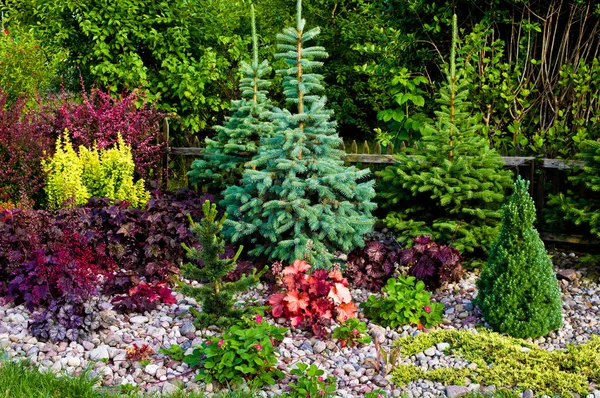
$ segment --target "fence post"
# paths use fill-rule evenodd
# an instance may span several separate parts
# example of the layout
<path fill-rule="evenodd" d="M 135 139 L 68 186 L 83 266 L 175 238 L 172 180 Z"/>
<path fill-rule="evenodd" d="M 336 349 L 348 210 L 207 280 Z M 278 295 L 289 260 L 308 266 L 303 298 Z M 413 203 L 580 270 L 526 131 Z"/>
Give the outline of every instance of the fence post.
<path fill-rule="evenodd" d="M 166 191 L 168 188 L 168 180 L 169 150 L 170 150 L 169 143 L 169 127 L 168 118 L 163 119 L 163 138 L 165 145 L 165 147 L 162 158 L 162 176 L 161 181 L 162 185 L 162 189 Z"/>

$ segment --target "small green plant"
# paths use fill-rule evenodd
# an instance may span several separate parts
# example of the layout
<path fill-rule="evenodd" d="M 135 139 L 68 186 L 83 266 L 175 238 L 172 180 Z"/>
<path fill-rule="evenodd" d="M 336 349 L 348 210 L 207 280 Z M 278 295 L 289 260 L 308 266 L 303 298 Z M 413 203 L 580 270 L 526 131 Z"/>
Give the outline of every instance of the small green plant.
<path fill-rule="evenodd" d="M 183 360 L 185 355 L 185 351 L 177 344 L 173 344 L 168 348 L 163 348 L 159 349 L 159 353 L 163 354 L 168 357 L 172 359 L 177 361 L 181 361 Z"/>
<path fill-rule="evenodd" d="M 324 371 L 320 369 L 314 364 L 309 365 L 302 363 L 297 363 L 295 368 L 290 371 L 290 374 L 297 376 L 297 381 L 289 384 L 292 389 L 289 396 L 293 398 L 316 397 L 330 397 L 336 390 L 335 378 L 331 377 L 324 377 Z"/>
<path fill-rule="evenodd" d="M 386 396 L 386 392 L 380 389 L 378 389 L 373 391 L 365 393 L 364 396 L 366 398 L 385 398 Z"/>
<path fill-rule="evenodd" d="M 277 358 L 275 354 L 274 342 L 283 340 L 287 328 L 278 328 L 265 322 L 260 315 L 256 315 L 255 319 L 251 320 L 246 318 L 242 322 L 232 326 L 222 335 L 208 340 L 201 345 L 195 346 L 193 353 L 184 357 L 183 361 L 192 367 L 197 366 L 202 367 L 196 378 L 207 383 L 215 381 L 222 385 L 239 385 L 246 381 L 249 386 L 259 387 L 265 384 L 274 384 L 276 379 L 283 376 L 283 372 L 277 368 Z"/>
<path fill-rule="evenodd" d="M 424 290 L 426 285 L 421 281 L 415 282 L 415 277 L 401 277 L 394 279 L 389 279 L 386 285 L 382 289 L 383 297 L 370 296 L 366 303 L 361 303 L 360 307 L 366 316 L 375 322 L 383 326 L 388 326 L 393 328 L 408 324 L 412 324 L 422 328 L 429 328 L 434 326 L 441 322 L 442 316 L 443 304 L 439 303 L 431 303 L 430 299 L 431 293 Z"/>
<path fill-rule="evenodd" d="M 399 345 L 397 345 L 393 348 L 387 351 L 381 346 L 378 339 L 375 339 L 375 345 L 377 356 L 376 358 L 368 358 L 364 360 L 364 363 L 367 363 L 371 365 L 375 371 L 386 376 L 395 368 L 401 355 L 401 349 Z"/>
<path fill-rule="evenodd" d="M 353 347 L 360 343 L 361 344 L 369 344 L 371 341 L 371 337 L 367 333 L 366 328 L 366 324 L 356 318 L 349 318 L 341 325 L 335 328 L 331 336 L 339 341 L 342 348 L 348 346 Z"/>
<path fill-rule="evenodd" d="M 202 304 L 202 312 L 193 312 L 196 317 L 196 323 L 200 325 L 208 325 L 213 324 L 226 326 L 232 324 L 244 314 L 244 310 L 234 308 L 233 294 L 245 291 L 258 282 L 261 275 L 266 272 L 267 267 L 257 274 L 256 270 L 251 276 L 244 275 L 236 282 L 222 282 L 225 276 L 236 268 L 236 262 L 243 248 L 241 245 L 237 252 L 232 258 L 220 260 L 219 256 L 225 252 L 225 244 L 221 232 L 228 213 L 223 214 L 220 220 L 216 222 L 217 212 L 216 205 L 207 200 L 202 207 L 204 217 L 197 223 L 188 215 L 191 226 L 190 230 L 197 238 L 201 244 L 202 250 L 182 244 L 187 253 L 188 258 L 197 262 L 184 264 L 181 271 L 183 277 L 202 282 L 209 282 L 199 288 L 182 283 L 180 290 L 183 294 L 197 299 Z M 198 259 L 204 264 L 202 268 L 197 264 Z"/>

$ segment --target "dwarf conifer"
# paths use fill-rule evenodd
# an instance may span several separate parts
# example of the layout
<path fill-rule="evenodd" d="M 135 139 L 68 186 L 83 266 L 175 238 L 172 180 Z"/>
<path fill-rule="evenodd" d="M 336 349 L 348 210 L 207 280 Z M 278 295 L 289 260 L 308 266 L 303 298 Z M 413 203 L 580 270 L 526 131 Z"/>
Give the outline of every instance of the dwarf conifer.
<path fill-rule="evenodd" d="M 514 185 L 514 192 L 503 208 L 500 232 L 490 251 L 488 262 L 483 268 L 477 284 L 479 290 L 477 301 L 484 317 L 494 330 L 520 338 L 538 337 L 558 328 L 562 325 L 562 307 L 560 291 L 551 261 L 533 224 L 536 219 L 534 204 L 528 192 L 529 183 L 519 177 Z"/>
<path fill-rule="evenodd" d="M 198 287 L 183 284 L 179 290 L 183 294 L 197 299 L 202 307 L 202 313 L 195 312 L 196 322 L 200 325 L 229 325 L 239 319 L 244 312 L 240 309 L 234 309 L 234 294 L 246 291 L 258 282 L 261 275 L 265 272 L 266 268 L 260 274 L 244 275 L 236 282 L 223 282 L 223 277 L 236 268 L 236 262 L 243 248 L 241 245 L 233 258 L 223 259 L 219 258 L 225 251 L 224 237 L 220 234 L 227 216 L 226 212 L 217 222 L 217 212 L 216 205 L 207 200 L 202 207 L 204 217 L 198 222 L 194 222 L 189 215 L 190 229 L 202 245 L 200 249 L 182 244 L 187 253 L 188 258 L 196 261 L 182 266 L 181 273 L 183 277 L 205 284 Z"/>
<path fill-rule="evenodd" d="M 374 219 L 370 212 L 376 207 L 372 201 L 374 180 L 368 180 L 369 171 L 345 166 L 343 162 L 344 151 L 340 150 L 341 140 L 336 131 L 336 122 L 332 120 L 333 112 L 326 107 L 326 97 L 315 94 L 323 90 L 323 76 L 313 72 L 324 63 L 314 60 L 328 56 L 324 48 L 316 46 L 306 47 L 309 41 L 319 34 L 318 28 L 305 31 L 305 21 L 301 16 L 302 4 L 297 0 L 297 24 L 295 28 L 289 27 L 277 36 L 279 53 L 275 55 L 285 60 L 288 68 L 276 71 L 283 76 L 284 95 L 291 109 L 274 109 L 272 119 L 276 127 L 273 138 L 264 139 L 257 155 L 248 163 L 240 185 L 227 188 L 223 202 L 232 218 L 226 225 L 225 233 L 235 241 L 247 239 L 255 246 L 250 254 L 267 256 L 290 263 L 297 259 L 303 259 L 319 268 L 330 267 L 335 250 L 347 252 L 364 244 L 362 236 L 373 229 Z"/>
<path fill-rule="evenodd" d="M 586 197 L 581 197 L 569 190 L 566 194 L 552 195 L 548 204 L 553 205 L 558 207 L 558 211 L 554 212 L 561 222 L 565 220 L 577 225 L 582 225 L 589 229 L 592 235 L 600 237 L 600 141 L 586 140 L 580 146 L 580 151 L 579 158 L 585 162 L 585 166 L 581 170 L 575 171 L 574 175 L 570 176 L 569 180 L 579 187 L 583 187 L 590 192 Z"/>
<path fill-rule="evenodd" d="M 447 244 L 451 242 L 461 254 L 474 252 L 482 257 L 490 246 L 495 235 L 500 217 L 500 207 L 504 199 L 504 192 L 511 184 L 511 172 L 503 170 L 504 162 L 498 153 L 490 149 L 486 135 L 482 133 L 483 127 L 471 113 L 472 107 L 468 100 L 470 82 L 465 75 L 464 68 L 457 68 L 455 56 L 458 37 L 456 15 L 453 21 L 453 37 L 449 67 L 446 71 L 446 82 L 440 89 L 437 102 L 440 106 L 433 124 L 426 124 L 422 137 L 417 143 L 418 149 L 396 156 L 398 163 L 378 173 L 381 178 L 381 197 L 383 206 L 390 209 L 385 220 L 386 224 L 397 232 L 401 242 L 409 245 L 416 236 L 431 236 L 437 242 Z"/>
<path fill-rule="evenodd" d="M 242 175 L 244 164 L 256 154 L 262 138 L 271 136 L 273 128 L 269 116 L 272 106 L 268 98 L 266 89 L 271 83 L 264 78 L 270 74 L 271 70 L 266 59 L 259 63 L 258 58 L 258 45 L 256 29 L 254 6 L 252 4 L 251 9 L 253 54 L 252 63 L 240 62 L 240 70 L 243 74 L 239 87 L 243 99 L 231 101 L 231 116 L 226 118 L 224 126 L 215 126 L 216 137 L 204 139 L 206 146 L 201 158 L 194 161 L 188 174 L 190 184 L 210 190 L 218 190 L 226 186 L 238 183 Z"/>

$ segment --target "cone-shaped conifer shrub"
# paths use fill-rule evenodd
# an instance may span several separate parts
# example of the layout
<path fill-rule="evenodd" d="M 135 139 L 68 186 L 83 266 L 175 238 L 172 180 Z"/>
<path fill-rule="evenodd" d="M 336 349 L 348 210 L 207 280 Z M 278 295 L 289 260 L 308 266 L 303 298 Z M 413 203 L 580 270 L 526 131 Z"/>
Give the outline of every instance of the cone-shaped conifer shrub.
<path fill-rule="evenodd" d="M 500 208 L 512 180 L 510 171 L 503 170 L 504 162 L 499 154 L 489 147 L 489 143 L 479 119 L 472 114 L 473 108 L 468 100 L 470 83 L 464 69 L 457 66 L 456 51 L 458 37 L 456 15 L 453 21 L 453 38 L 449 66 L 446 72 L 446 82 L 440 89 L 437 101 L 440 107 L 433 124 L 426 124 L 423 136 L 417 143 L 418 148 L 397 156 L 398 163 L 377 173 L 382 178 L 380 194 L 383 206 L 390 209 L 384 222 L 397 233 L 401 242 L 409 246 L 417 236 L 430 236 L 439 244 L 451 244 L 470 262 L 485 258 L 496 234 L 500 218 Z"/>
<path fill-rule="evenodd" d="M 215 127 L 217 134 L 214 138 L 205 138 L 206 147 L 201 158 L 194 161 L 188 174 L 189 180 L 192 185 L 201 186 L 210 192 L 214 189 L 220 190 L 228 185 L 237 184 L 241 178 L 244 166 L 258 151 L 261 139 L 272 135 L 273 128 L 269 118 L 272 103 L 267 98 L 267 88 L 271 83 L 264 78 L 272 72 L 267 61 L 258 62 L 258 46 L 255 19 L 254 6 L 251 6 L 253 53 L 252 63 L 240 62 L 240 71 L 244 74 L 239 86 L 242 96 L 241 100 L 232 101 L 231 106 L 232 115 L 227 117 L 224 125 Z"/>
<path fill-rule="evenodd" d="M 346 252 L 363 245 L 363 235 L 371 231 L 374 223 L 373 211 L 374 181 L 368 180 L 369 171 L 345 166 L 343 160 L 344 152 L 340 150 L 341 140 L 336 131 L 336 124 L 332 117 L 333 112 L 326 108 L 326 97 L 314 94 L 323 90 L 323 76 L 313 72 L 324 64 L 314 59 L 327 57 L 324 47 L 305 47 L 319 32 L 319 28 L 304 31 L 305 21 L 301 15 L 301 0 L 297 1 L 297 27 L 288 28 L 278 35 L 278 57 L 286 60 L 287 68 L 277 72 L 284 77 L 284 95 L 293 110 L 274 109 L 271 117 L 275 125 L 274 137 L 264 139 L 257 155 L 246 166 L 241 183 L 226 190 L 223 203 L 233 219 L 226 224 L 225 234 L 234 241 L 247 240 L 255 247 L 249 252 L 254 255 L 265 255 L 272 259 L 291 263 L 297 259 L 305 260 L 318 268 L 330 268 L 335 250 Z"/>
<path fill-rule="evenodd" d="M 202 207 L 204 216 L 199 222 L 195 223 L 189 215 L 191 230 L 200 242 L 202 248 L 199 249 L 182 244 L 187 253 L 188 258 L 197 261 L 193 263 L 188 263 L 183 266 L 181 272 L 183 277 L 205 283 L 203 286 L 197 287 L 183 284 L 180 290 L 183 294 L 197 299 L 202 307 L 202 312 L 193 311 L 197 324 L 205 326 L 213 324 L 218 325 L 229 325 L 240 319 L 243 314 L 243 310 L 234 308 L 234 294 L 243 292 L 258 283 L 260 276 L 265 272 L 267 268 L 259 273 L 254 272 L 251 276 L 244 275 L 236 282 L 222 282 L 225 276 L 236 268 L 236 262 L 243 248 L 241 245 L 234 257 L 227 259 L 219 258 L 225 251 L 224 237 L 220 233 L 228 214 L 225 214 L 217 221 L 217 214 L 216 205 L 207 200 Z M 198 260 L 202 260 L 202 267 L 198 266 Z"/>
<path fill-rule="evenodd" d="M 477 301 L 485 319 L 494 330 L 519 338 L 538 337 L 558 328 L 562 325 L 561 309 L 562 305 L 558 283 L 545 247 L 533 225 L 536 218 L 534 204 L 528 192 L 529 183 L 519 177 L 514 185 L 514 192 L 503 207 L 501 230 L 491 249 L 488 262 L 483 268 L 477 283 L 479 291 Z"/>

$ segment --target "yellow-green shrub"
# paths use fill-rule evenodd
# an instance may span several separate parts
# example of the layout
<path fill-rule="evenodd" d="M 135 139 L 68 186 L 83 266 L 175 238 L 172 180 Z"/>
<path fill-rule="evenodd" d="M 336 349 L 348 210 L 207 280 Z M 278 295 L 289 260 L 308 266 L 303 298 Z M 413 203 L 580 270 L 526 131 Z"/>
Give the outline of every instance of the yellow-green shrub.
<path fill-rule="evenodd" d="M 144 186 L 144 180 L 140 179 L 135 184 L 133 178 L 135 165 L 130 148 L 119 135 L 117 144 L 112 148 L 99 150 L 95 147 L 91 149 L 80 146 L 78 155 L 74 150 L 68 136 L 68 131 L 65 131 L 63 139 L 59 138 L 57 142 L 56 153 L 51 160 L 44 165 L 44 169 L 47 174 L 46 190 L 49 208 L 56 208 L 62 205 L 66 200 L 75 205 L 85 203 L 89 197 L 106 197 L 126 201 L 135 207 L 143 207 L 149 199 L 150 195 Z"/>

